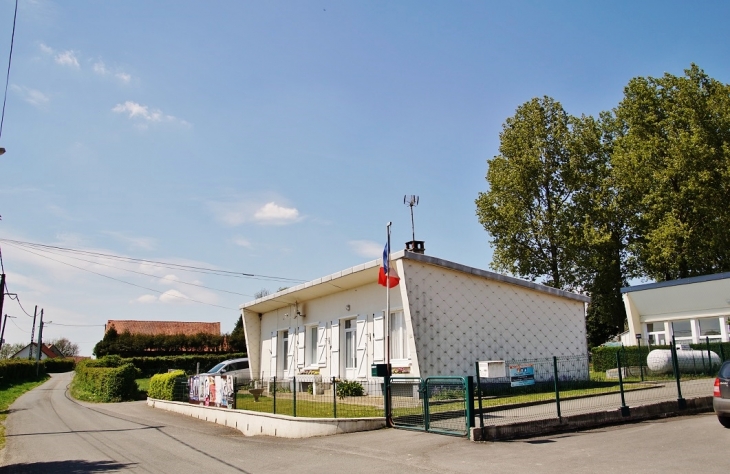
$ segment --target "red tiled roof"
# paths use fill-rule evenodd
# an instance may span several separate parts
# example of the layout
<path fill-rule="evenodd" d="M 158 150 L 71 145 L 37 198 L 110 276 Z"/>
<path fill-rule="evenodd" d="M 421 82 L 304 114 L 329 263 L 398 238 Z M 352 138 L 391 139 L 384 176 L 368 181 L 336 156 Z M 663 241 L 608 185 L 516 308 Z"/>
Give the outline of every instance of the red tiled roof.
<path fill-rule="evenodd" d="M 110 330 L 113 326 L 119 335 L 126 331 L 132 334 L 156 334 L 174 335 L 179 334 L 192 335 L 202 333 L 217 335 L 221 335 L 220 326 L 220 322 L 188 322 L 166 321 L 147 321 L 125 320 L 108 320 L 106 327 L 106 331 Z"/>

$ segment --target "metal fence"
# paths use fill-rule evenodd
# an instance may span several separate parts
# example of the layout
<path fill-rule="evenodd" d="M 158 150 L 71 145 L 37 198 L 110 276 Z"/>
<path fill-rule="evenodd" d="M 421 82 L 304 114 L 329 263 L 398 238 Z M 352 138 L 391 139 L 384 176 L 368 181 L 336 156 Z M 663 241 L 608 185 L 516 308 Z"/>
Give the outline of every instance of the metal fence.
<path fill-rule="evenodd" d="M 384 385 L 382 380 L 346 381 L 335 378 L 326 378 L 304 375 L 281 380 L 275 377 L 255 380 L 236 386 L 236 409 L 240 409 L 299 417 L 322 418 L 343 418 L 380 417 L 384 416 Z"/>

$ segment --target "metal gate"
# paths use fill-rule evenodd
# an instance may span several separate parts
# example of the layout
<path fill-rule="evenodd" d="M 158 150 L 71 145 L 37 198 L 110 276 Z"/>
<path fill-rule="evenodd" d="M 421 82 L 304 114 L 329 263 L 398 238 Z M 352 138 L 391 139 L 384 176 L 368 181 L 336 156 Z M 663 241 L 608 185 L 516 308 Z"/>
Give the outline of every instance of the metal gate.
<path fill-rule="evenodd" d="M 391 419 L 394 427 L 459 436 L 467 436 L 472 425 L 473 392 L 470 388 L 472 384 L 469 377 L 439 376 L 423 379 L 415 377 L 396 377 L 390 377 L 389 404 L 392 414 Z"/>

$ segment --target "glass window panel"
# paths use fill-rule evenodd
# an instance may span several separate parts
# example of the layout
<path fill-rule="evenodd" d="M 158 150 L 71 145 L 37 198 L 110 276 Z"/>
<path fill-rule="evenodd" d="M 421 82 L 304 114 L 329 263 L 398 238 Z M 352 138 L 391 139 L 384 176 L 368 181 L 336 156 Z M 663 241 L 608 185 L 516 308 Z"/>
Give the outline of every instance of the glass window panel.
<path fill-rule="evenodd" d="M 348 330 L 345 335 L 346 345 L 346 368 L 355 368 L 355 358 L 354 335 L 354 331 Z"/>
<path fill-rule="evenodd" d="M 648 323 L 647 326 L 647 331 L 650 332 L 661 332 L 665 331 L 665 327 L 663 322 L 661 323 Z"/>
<path fill-rule="evenodd" d="M 283 345 L 283 369 L 286 370 L 288 369 L 288 343 L 289 345 L 288 336 L 288 331 L 283 331 L 282 333 Z"/>
<path fill-rule="evenodd" d="M 692 337 L 691 325 L 689 320 L 684 320 L 682 321 L 676 321 L 672 322 L 673 333 L 676 338 L 685 337 Z"/>
<path fill-rule="evenodd" d="M 710 319 L 703 319 L 699 320 L 700 326 L 700 332 L 701 336 L 718 336 L 721 334 L 720 329 L 720 318 L 712 318 Z"/>
<path fill-rule="evenodd" d="M 317 351 L 318 339 L 317 341 L 318 330 L 317 326 L 313 326 L 310 330 L 311 337 L 310 338 L 311 343 L 310 344 L 310 359 L 309 361 L 311 365 L 317 362 Z"/>

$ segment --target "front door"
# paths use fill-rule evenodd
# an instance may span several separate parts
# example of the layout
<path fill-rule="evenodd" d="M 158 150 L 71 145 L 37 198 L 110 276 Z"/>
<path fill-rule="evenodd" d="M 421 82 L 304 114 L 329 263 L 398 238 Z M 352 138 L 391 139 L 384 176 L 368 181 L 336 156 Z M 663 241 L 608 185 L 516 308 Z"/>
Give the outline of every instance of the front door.
<path fill-rule="evenodd" d="M 357 353 L 356 349 L 357 339 L 355 319 L 352 319 L 344 321 L 345 351 L 344 352 L 345 378 L 351 380 L 356 378 L 357 362 L 356 357 Z"/>

